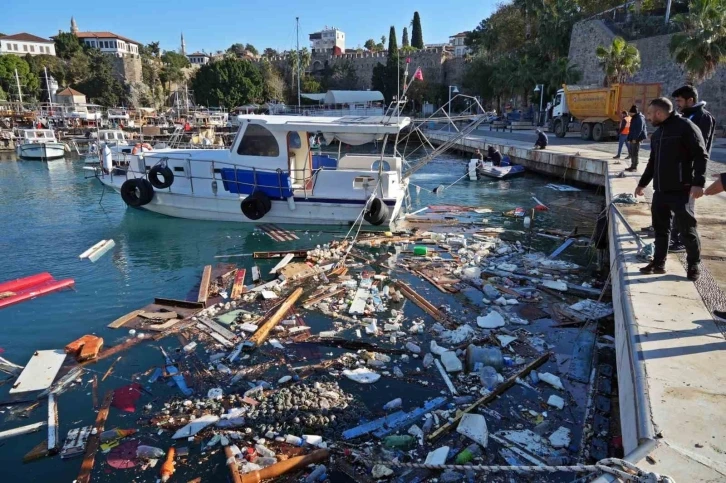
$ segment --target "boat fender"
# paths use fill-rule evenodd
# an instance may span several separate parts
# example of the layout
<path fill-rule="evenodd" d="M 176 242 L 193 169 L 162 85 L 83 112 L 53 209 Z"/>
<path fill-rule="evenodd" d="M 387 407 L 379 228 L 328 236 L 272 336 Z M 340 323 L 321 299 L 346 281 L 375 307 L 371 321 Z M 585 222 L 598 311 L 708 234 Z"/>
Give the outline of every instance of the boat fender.
<path fill-rule="evenodd" d="M 133 207 L 139 207 L 148 204 L 154 198 L 154 191 L 150 182 L 143 178 L 133 178 L 125 181 L 121 187 L 121 197 L 126 204 Z"/>
<path fill-rule="evenodd" d="M 246 217 L 252 220 L 258 220 L 265 216 L 271 209 L 271 202 L 268 196 L 264 192 L 256 191 L 248 196 L 241 202 L 241 210 Z"/>
<path fill-rule="evenodd" d="M 131 155 L 136 155 L 140 152 L 152 151 L 154 149 L 153 148 L 150 144 L 146 143 L 137 143 L 132 150 Z"/>
<path fill-rule="evenodd" d="M 167 189 L 174 183 L 174 175 L 172 171 L 168 166 L 157 164 L 150 169 L 148 176 L 149 180 L 152 186 L 157 189 Z"/>
<path fill-rule="evenodd" d="M 294 199 L 292 196 L 291 196 L 287 198 L 288 204 L 290 211 L 294 211 L 296 207 Z"/>
<path fill-rule="evenodd" d="M 388 206 L 381 199 L 376 197 L 370 203 L 364 213 L 364 217 L 365 221 L 372 225 L 378 226 L 384 223 L 384 222 L 388 216 L 389 212 Z"/>

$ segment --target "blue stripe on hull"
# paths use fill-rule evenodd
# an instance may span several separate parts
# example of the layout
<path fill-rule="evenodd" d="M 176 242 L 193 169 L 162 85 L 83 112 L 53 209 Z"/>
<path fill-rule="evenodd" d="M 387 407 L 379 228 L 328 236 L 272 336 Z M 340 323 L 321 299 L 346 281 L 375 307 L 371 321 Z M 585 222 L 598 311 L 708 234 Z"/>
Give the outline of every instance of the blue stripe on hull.
<path fill-rule="evenodd" d="M 320 203 L 343 204 L 355 204 L 364 205 L 367 200 L 354 200 L 338 199 L 316 198 L 294 198 L 295 203 L 304 203 L 308 202 L 313 203 Z M 394 207 L 396 203 L 396 199 L 390 200 L 383 200 L 386 205 L 390 207 Z"/>

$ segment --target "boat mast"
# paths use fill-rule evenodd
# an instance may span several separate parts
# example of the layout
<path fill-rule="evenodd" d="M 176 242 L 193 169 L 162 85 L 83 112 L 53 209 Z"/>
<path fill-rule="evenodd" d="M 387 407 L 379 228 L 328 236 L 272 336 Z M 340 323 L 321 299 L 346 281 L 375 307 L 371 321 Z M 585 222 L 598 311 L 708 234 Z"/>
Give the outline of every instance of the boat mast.
<path fill-rule="evenodd" d="M 296 38 L 297 48 L 296 52 L 297 66 L 297 77 L 298 105 L 299 109 L 301 105 L 301 79 L 300 75 L 301 69 L 301 63 L 299 41 L 299 17 L 296 17 Z"/>
<path fill-rule="evenodd" d="M 52 113 L 53 107 L 52 96 L 49 83 L 47 71 L 47 67 L 44 66 L 44 73 L 46 84 L 47 89 L 49 97 L 50 112 L 51 111 Z"/>
<path fill-rule="evenodd" d="M 15 73 L 16 83 L 18 91 L 19 100 L 22 110 L 22 105 L 23 101 L 22 98 L 22 94 L 20 85 L 18 72 L 16 68 L 15 71 Z"/>

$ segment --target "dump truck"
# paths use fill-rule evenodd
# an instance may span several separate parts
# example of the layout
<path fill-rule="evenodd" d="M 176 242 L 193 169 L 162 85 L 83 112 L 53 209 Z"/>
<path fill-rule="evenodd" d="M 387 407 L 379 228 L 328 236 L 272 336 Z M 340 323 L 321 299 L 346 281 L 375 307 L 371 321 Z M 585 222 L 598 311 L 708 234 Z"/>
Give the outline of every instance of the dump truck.
<path fill-rule="evenodd" d="M 632 105 L 637 106 L 639 110 L 644 111 L 651 100 L 661 95 L 661 83 L 652 83 L 648 84 L 615 84 L 608 87 L 576 86 L 563 85 L 554 98 L 549 128 L 558 137 L 564 137 L 568 132 L 579 131 L 583 140 L 604 141 L 618 136 L 621 110 L 629 110 Z"/>

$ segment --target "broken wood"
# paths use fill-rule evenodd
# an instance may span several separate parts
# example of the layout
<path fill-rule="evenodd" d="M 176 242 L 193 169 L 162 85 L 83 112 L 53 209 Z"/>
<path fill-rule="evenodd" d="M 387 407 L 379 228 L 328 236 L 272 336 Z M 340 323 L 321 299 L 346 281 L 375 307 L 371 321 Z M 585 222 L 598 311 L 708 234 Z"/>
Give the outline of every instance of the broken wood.
<path fill-rule="evenodd" d="M 119 356 L 110 366 L 106 372 L 103 376 L 101 380 L 102 382 L 106 380 L 106 379 L 113 371 L 115 364 L 121 360 L 122 356 Z"/>
<path fill-rule="evenodd" d="M 437 308 L 418 294 L 407 284 L 401 281 L 397 281 L 395 284 L 405 296 L 438 321 L 443 321 L 445 318 L 444 314 Z"/>
<path fill-rule="evenodd" d="M 58 410 L 55 395 L 51 392 L 48 396 L 48 425 L 47 448 L 48 454 L 56 454 L 58 451 Z"/>
<path fill-rule="evenodd" d="M 196 302 L 192 301 L 171 299 L 165 298 L 160 298 L 158 297 L 154 299 L 154 304 L 159 305 L 192 309 L 205 309 L 205 303 L 201 302 Z"/>
<path fill-rule="evenodd" d="M 111 323 L 107 325 L 108 328 L 112 328 L 116 329 L 121 327 L 128 322 L 133 319 L 137 317 L 143 310 L 135 310 L 127 314 L 118 318 Z"/>
<path fill-rule="evenodd" d="M 277 463 L 260 470 L 254 471 L 241 475 L 240 483 L 258 483 L 268 479 L 272 479 L 297 469 L 302 469 L 312 464 L 323 462 L 328 460 L 329 456 L 328 450 L 323 449 L 314 451 L 307 455 L 294 457 Z"/>
<path fill-rule="evenodd" d="M 448 287 L 442 285 L 436 281 L 432 278 L 420 271 L 414 270 L 415 274 L 421 277 L 436 287 L 440 292 L 448 294 L 457 292 L 457 291 Z"/>
<path fill-rule="evenodd" d="M 552 354 L 546 353 L 541 356 L 523 368 L 522 370 L 510 377 L 488 394 L 482 397 L 464 409 L 450 422 L 448 422 L 429 435 L 427 439 L 431 442 L 441 435 L 456 426 L 461 419 L 463 415 L 472 411 L 481 405 L 488 403 L 502 394 L 515 384 L 516 380 L 523 377 L 546 362 Z"/>
<path fill-rule="evenodd" d="M 237 271 L 232 287 L 230 297 L 233 301 L 239 299 L 246 289 L 244 283 L 246 273 L 246 269 L 242 268 Z"/>
<path fill-rule="evenodd" d="M 255 347 L 259 347 L 267 338 L 272 329 L 277 326 L 298 299 L 303 294 L 303 287 L 298 287 L 279 307 L 275 313 L 270 316 L 250 338 L 249 340 Z"/>
<path fill-rule="evenodd" d="M 313 295 L 303 302 L 303 307 L 307 308 L 318 302 L 344 294 L 346 291 L 345 287 L 332 292 L 326 291 L 321 294 Z"/>
<path fill-rule="evenodd" d="M 160 312 L 149 312 L 143 311 L 138 314 L 139 317 L 150 320 L 168 320 L 178 318 L 178 314 L 174 311 Z"/>
<path fill-rule="evenodd" d="M 271 269 L 270 274 L 275 274 L 289 263 L 291 262 L 294 257 L 295 256 L 291 253 L 286 255 Z"/>
<path fill-rule="evenodd" d="M 147 329 L 153 331 L 158 332 L 162 332 L 173 327 L 181 321 L 180 319 L 170 319 L 163 323 L 158 324 L 154 324 L 147 326 Z"/>
<path fill-rule="evenodd" d="M 208 318 L 204 317 L 199 317 L 198 320 L 200 322 L 229 341 L 233 341 L 238 337 L 234 333 L 225 328 L 219 324 Z"/>
<path fill-rule="evenodd" d="M 48 423 L 44 421 L 20 427 L 7 430 L 0 432 L 0 440 L 6 439 L 12 437 L 31 433 L 39 430 Z"/>
<path fill-rule="evenodd" d="M 27 463 L 41 459 L 49 455 L 48 448 L 48 441 L 44 440 L 24 455 L 23 459 L 23 463 Z"/>
<path fill-rule="evenodd" d="M 89 436 L 85 454 L 77 480 L 77 483 L 89 483 L 95 460 L 95 456 L 98 451 L 100 443 L 100 434 L 103 432 L 106 420 L 108 416 L 110 406 L 113 399 L 113 391 L 109 391 L 105 394 L 102 406 L 97 415 L 95 426 L 96 432 Z"/>
<path fill-rule="evenodd" d="M 97 374 L 94 374 L 94 376 L 92 382 L 92 406 L 95 411 L 98 407 L 98 379 Z"/>
<path fill-rule="evenodd" d="M 253 259 L 267 259 L 282 258 L 287 255 L 292 254 L 296 258 L 307 258 L 307 250 L 290 250 L 286 251 L 269 251 L 253 252 Z"/>
<path fill-rule="evenodd" d="M 230 445 L 224 447 L 224 449 L 226 460 L 226 464 L 229 469 L 230 476 L 233 483 L 241 483 L 241 478 L 238 466 L 236 460 L 235 455 L 232 451 Z"/>
<path fill-rule="evenodd" d="M 198 294 L 197 301 L 199 303 L 206 304 L 209 294 L 209 290 L 211 278 L 212 265 L 206 265 L 203 270 L 202 277 Z"/>

